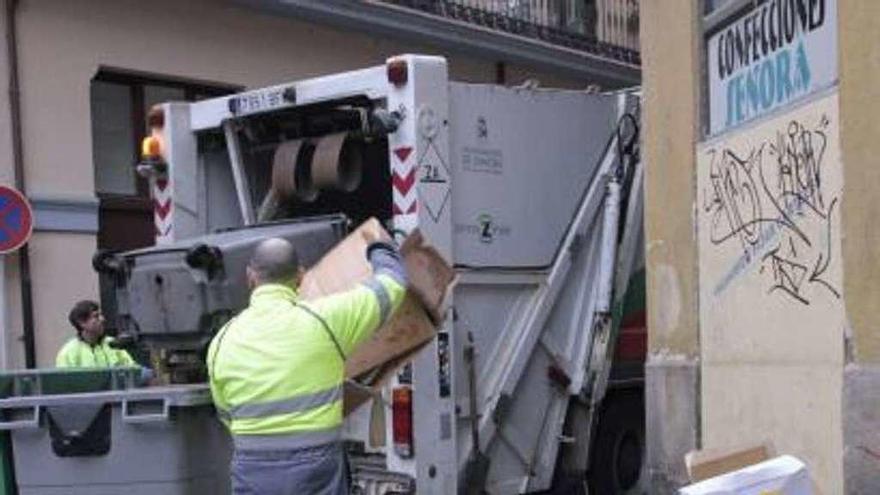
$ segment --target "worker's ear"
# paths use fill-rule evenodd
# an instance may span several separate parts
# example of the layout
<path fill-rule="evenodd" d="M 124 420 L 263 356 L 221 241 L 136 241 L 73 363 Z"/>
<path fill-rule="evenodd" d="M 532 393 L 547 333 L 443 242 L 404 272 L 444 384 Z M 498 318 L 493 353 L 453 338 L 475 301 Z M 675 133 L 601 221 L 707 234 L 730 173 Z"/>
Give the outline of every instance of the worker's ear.
<path fill-rule="evenodd" d="M 257 287 L 258 283 L 258 278 L 255 272 L 254 272 L 249 265 L 246 269 L 246 276 L 248 287 L 251 291 L 252 290 Z"/>

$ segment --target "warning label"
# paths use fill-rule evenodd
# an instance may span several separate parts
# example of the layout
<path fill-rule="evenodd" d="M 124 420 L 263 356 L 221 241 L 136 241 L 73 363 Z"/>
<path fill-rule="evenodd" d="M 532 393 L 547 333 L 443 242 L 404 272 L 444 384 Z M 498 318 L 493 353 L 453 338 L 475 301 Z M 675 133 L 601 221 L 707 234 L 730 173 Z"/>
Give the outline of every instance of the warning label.
<path fill-rule="evenodd" d="M 481 148 L 465 147 L 462 151 L 461 160 L 462 168 L 464 171 L 494 175 L 503 175 L 503 152 L 499 149 L 485 149 Z"/>
<path fill-rule="evenodd" d="M 418 167 L 420 171 L 420 178 L 419 195 L 421 201 L 432 220 L 438 222 L 449 200 L 451 188 L 449 183 L 450 175 L 449 170 L 433 141 L 428 140 L 426 150 L 418 162 Z"/>

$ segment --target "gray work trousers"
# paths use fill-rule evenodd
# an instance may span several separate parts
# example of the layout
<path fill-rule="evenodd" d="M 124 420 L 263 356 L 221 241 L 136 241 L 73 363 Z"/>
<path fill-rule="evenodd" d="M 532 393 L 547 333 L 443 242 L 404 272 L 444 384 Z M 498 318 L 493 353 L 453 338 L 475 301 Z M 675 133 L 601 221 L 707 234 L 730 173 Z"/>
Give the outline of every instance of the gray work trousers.
<path fill-rule="evenodd" d="M 348 495 L 349 491 L 348 475 L 342 444 L 335 442 L 329 444 L 293 450 L 255 451 L 236 451 L 233 456 L 231 468 L 232 488 L 235 495 Z"/>

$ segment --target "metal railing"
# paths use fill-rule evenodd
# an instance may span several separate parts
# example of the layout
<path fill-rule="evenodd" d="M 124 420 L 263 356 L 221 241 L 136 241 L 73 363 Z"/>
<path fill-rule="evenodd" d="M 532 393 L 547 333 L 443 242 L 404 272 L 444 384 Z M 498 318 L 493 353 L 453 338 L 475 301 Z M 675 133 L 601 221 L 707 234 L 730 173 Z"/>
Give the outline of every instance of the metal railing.
<path fill-rule="evenodd" d="M 633 64 L 640 64 L 639 47 L 639 0 L 377 0 L 381 3 L 391 4 L 516 35 L 527 37 Z"/>

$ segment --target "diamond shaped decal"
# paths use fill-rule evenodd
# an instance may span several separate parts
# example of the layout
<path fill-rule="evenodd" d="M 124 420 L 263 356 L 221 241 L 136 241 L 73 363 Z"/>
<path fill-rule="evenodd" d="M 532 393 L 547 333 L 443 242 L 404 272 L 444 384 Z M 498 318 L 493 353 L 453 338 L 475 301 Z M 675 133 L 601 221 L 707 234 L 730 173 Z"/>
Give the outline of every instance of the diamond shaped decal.
<path fill-rule="evenodd" d="M 419 186 L 419 195 L 420 201 L 431 218 L 435 223 L 439 221 L 451 196 L 450 177 L 450 172 L 433 141 L 428 139 L 425 152 L 421 156 L 418 162 Z"/>

